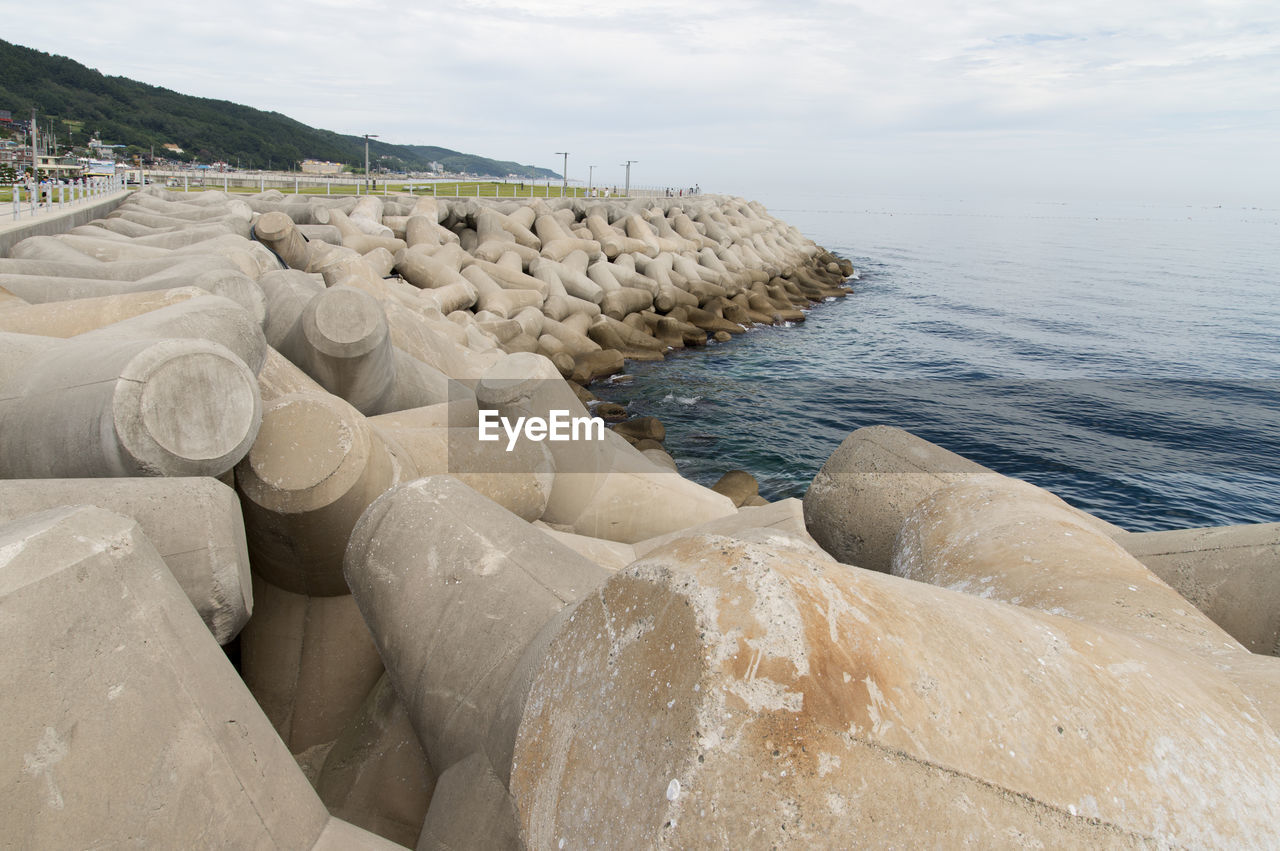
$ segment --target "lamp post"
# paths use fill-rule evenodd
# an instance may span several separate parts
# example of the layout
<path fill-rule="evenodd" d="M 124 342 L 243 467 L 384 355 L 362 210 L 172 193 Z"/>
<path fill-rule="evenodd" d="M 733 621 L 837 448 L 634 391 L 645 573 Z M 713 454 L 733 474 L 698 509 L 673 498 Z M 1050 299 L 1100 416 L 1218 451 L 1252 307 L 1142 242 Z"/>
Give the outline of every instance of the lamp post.
<path fill-rule="evenodd" d="M 628 160 L 623 164 L 626 169 L 626 175 L 624 195 L 625 197 L 629 197 L 630 178 L 630 168 L 633 163 L 637 163 L 639 161 Z"/>
<path fill-rule="evenodd" d="M 35 110 L 33 109 L 30 127 L 32 178 L 33 185 L 38 187 L 39 183 L 38 172 L 38 130 Z"/>
<path fill-rule="evenodd" d="M 594 165 L 589 165 L 589 179 L 588 194 L 590 197 L 593 193 L 593 175 Z"/>
<path fill-rule="evenodd" d="M 562 190 L 561 197 L 565 196 L 567 188 L 567 162 L 568 152 L 556 152 L 557 155 L 563 155 L 562 180 Z"/>
<path fill-rule="evenodd" d="M 366 185 L 368 185 L 370 172 L 369 171 L 369 140 L 372 138 L 378 138 L 378 134 L 369 134 L 363 134 L 365 141 L 365 175 Z"/>

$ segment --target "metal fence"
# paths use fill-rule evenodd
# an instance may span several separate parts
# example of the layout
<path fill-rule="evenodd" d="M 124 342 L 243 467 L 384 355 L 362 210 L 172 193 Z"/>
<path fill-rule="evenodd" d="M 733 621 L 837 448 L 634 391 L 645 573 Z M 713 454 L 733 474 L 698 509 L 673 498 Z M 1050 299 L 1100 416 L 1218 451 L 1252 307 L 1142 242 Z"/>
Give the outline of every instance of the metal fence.
<path fill-rule="evenodd" d="M 38 184 L 14 183 L 11 188 L 12 219 L 16 221 L 23 216 L 33 217 L 52 212 L 56 212 L 121 191 L 125 188 L 124 176 L 119 174 L 115 176 L 84 178 L 67 181 L 48 181 Z"/>

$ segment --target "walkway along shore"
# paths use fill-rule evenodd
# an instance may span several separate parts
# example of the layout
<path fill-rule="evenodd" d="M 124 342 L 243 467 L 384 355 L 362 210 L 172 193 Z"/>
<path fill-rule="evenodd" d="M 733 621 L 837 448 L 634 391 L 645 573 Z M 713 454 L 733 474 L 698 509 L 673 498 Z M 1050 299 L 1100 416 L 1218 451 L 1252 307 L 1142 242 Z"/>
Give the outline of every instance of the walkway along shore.
<path fill-rule="evenodd" d="M 847 294 L 851 267 L 754 203 L 732 197 L 512 200 L 178 193 L 152 187 L 109 202 L 94 218 L 18 238 L 0 264 L 0 531 L 1 823 L 21 847 L 113 845 L 341 848 L 817 847 L 974 845 L 1267 847 L 1280 839 L 1280 524 L 1134 535 L 900 430 L 875 426 L 850 433 L 800 500 L 762 501 L 745 473 L 706 489 L 677 475 L 658 422 L 644 417 L 596 429 L 586 385 L 635 361 L 802 316 L 812 303 Z"/>

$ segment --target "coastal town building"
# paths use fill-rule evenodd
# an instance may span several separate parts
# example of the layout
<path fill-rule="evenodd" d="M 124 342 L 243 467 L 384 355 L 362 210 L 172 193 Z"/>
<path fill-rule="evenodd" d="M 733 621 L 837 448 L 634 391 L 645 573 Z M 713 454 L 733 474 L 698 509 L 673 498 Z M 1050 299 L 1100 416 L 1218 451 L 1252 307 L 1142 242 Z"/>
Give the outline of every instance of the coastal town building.
<path fill-rule="evenodd" d="M 340 174 L 343 169 L 343 165 L 339 163 L 309 159 L 301 161 L 300 168 L 301 172 L 305 174 Z"/>

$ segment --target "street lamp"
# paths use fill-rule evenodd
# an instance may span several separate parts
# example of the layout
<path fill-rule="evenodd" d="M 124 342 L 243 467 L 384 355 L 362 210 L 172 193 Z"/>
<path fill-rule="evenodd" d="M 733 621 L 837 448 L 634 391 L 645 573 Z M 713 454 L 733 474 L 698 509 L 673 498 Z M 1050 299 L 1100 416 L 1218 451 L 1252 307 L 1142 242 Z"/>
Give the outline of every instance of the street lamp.
<path fill-rule="evenodd" d="M 625 197 L 629 197 L 630 178 L 630 168 L 633 163 L 637 163 L 639 161 L 629 160 L 623 164 L 626 169 L 626 175 L 624 195 Z"/>
<path fill-rule="evenodd" d="M 589 165 L 589 180 L 588 195 L 591 196 L 593 191 L 593 175 L 594 165 Z"/>
<path fill-rule="evenodd" d="M 556 152 L 557 155 L 563 155 L 562 180 L 562 192 L 561 197 L 565 196 L 567 188 L 567 162 L 568 152 Z"/>
<path fill-rule="evenodd" d="M 369 134 L 363 134 L 365 141 L 365 171 L 366 183 L 368 186 L 369 176 L 369 139 L 374 138 L 378 138 L 378 134 Z"/>

